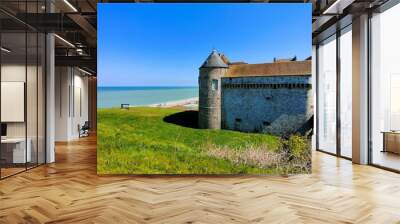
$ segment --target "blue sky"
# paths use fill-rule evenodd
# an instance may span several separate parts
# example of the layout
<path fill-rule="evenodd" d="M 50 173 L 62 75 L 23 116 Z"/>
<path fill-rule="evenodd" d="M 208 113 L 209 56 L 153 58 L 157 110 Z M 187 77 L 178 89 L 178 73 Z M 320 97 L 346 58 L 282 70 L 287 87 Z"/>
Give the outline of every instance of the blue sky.
<path fill-rule="evenodd" d="M 110 4 L 98 4 L 98 76 L 99 86 L 197 86 L 198 69 L 213 48 L 227 55 L 230 61 L 244 61 L 250 63 L 263 63 L 272 61 L 274 57 L 281 58 L 287 58 L 295 55 L 300 59 L 305 59 L 311 55 L 311 4 L 145 4 Z"/>

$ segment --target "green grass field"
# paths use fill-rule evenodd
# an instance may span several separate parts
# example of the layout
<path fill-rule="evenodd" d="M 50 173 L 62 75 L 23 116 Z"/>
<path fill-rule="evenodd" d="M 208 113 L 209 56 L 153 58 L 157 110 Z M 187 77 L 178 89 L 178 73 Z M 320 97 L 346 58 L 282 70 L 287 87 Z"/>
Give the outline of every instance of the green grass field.
<path fill-rule="evenodd" d="M 115 109 L 98 109 L 98 129 L 97 170 L 99 174 L 274 174 L 305 173 L 310 172 L 310 159 L 309 146 L 300 137 L 287 140 L 283 140 L 278 137 L 264 134 L 254 134 L 223 130 L 205 130 L 196 128 L 196 122 L 197 112 L 193 111 L 184 112 L 180 109 L 140 107 L 127 110 Z"/>

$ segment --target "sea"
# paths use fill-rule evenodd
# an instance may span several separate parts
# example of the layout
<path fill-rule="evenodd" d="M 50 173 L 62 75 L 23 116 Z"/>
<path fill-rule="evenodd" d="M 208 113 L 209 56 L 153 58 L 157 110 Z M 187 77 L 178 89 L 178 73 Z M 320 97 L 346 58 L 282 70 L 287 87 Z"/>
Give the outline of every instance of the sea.
<path fill-rule="evenodd" d="M 146 105 L 163 103 L 173 101 L 182 100 L 195 97 L 198 97 L 198 87 L 146 87 L 133 86 L 117 87 L 106 87 L 98 87 L 98 108 L 106 108 L 119 107 L 123 104 L 129 104 L 132 106 L 146 106 Z"/>

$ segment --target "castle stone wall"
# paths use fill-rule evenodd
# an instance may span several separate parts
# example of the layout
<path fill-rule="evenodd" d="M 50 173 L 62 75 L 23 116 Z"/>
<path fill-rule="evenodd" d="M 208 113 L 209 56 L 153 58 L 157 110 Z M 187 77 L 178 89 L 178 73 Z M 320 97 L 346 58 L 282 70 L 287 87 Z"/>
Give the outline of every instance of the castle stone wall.
<path fill-rule="evenodd" d="M 268 133 L 276 135 L 287 135 L 295 133 L 305 134 L 312 129 L 313 104 L 311 86 L 311 74 L 304 76 L 281 76 L 247 77 L 226 77 L 222 78 L 222 97 L 221 108 L 222 106 L 221 116 L 222 128 L 247 132 L 259 132 Z"/>

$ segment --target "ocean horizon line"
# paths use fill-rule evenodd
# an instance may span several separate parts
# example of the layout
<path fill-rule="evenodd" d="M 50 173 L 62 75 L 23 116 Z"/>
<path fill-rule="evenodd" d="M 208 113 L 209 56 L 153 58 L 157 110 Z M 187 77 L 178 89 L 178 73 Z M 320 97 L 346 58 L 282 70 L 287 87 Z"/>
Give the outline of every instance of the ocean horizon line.
<path fill-rule="evenodd" d="M 101 108 L 114 107 L 118 107 L 122 104 L 139 105 L 147 105 L 164 103 L 183 100 L 195 97 L 198 97 L 199 91 L 199 86 L 101 86 L 96 89 L 98 89 L 98 107 Z"/>
<path fill-rule="evenodd" d="M 156 86 L 158 85 L 150 86 L 143 86 L 135 85 L 133 86 L 99 86 L 96 88 L 131 88 L 135 87 L 146 88 L 156 88 L 154 87 L 159 88 L 198 88 L 198 86 Z"/>
<path fill-rule="evenodd" d="M 159 91 L 181 90 L 192 89 L 197 89 L 200 87 L 196 86 L 98 86 L 97 88 L 100 92 L 104 91 L 108 92 L 109 91 L 154 91 L 158 90 Z"/>

